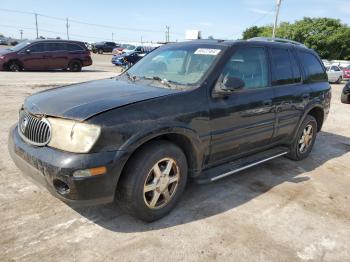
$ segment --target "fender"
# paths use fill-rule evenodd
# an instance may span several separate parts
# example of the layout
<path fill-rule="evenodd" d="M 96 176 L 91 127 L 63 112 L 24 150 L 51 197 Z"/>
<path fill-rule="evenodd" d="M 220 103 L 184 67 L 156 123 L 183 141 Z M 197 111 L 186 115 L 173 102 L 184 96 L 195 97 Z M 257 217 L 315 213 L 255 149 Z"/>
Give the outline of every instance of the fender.
<path fill-rule="evenodd" d="M 292 140 L 291 138 L 291 143 L 296 140 L 297 133 L 302 123 L 305 119 L 309 112 L 315 108 L 318 108 L 324 111 L 324 107 L 319 101 L 315 101 L 315 102 L 308 104 L 305 109 L 303 114 L 300 118 L 298 123 L 293 133 Z"/>
<path fill-rule="evenodd" d="M 201 170 L 203 161 L 204 159 L 204 155 L 206 147 L 206 143 L 200 139 L 197 133 L 193 130 L 187 127 L 183 126 L 159 126 L 156 128 L 141 131 L 143 133 L 137 133 L 125 142 L 120 148 L 120 150 L 128 151 L 128 158 L 141 146 L 151 140 L 165 135 L 180 135 L 187 139 L 190 142 L 193 153 L 191 155 L 194 159 L 194 166 L 192 171 L 196 173 Z"/>

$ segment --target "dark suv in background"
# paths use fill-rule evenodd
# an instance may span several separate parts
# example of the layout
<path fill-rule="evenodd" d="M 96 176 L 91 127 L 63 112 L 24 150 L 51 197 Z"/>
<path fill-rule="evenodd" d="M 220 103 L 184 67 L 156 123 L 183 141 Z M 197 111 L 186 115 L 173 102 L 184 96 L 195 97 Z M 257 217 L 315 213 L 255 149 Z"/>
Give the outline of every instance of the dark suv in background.
<path fill-rule="evenodd" d="M 35 40 L 31 41 L 25 41 L 13 47 L 0 51 L 0 70 L 20 71 L 21 70 L 35 70 L 68 69 L 75 72 L 80 71 L 82 67 L 92 65 L 92 60 L 89 51 L 84 43 L 77 41 L 55 40 Z"/>
<path fill-rule="evenodd" d="M 294 42 L 280 43 L 276 40 L 256 40 L 249 41 L 202 40 L 165 45 L 150 53 L 121 75 L 113 78 L 82 83 L 49 90 L 35 94 L 27 98 L 20 110 L 18 123 L 11 128 L 9 138 L 9 151 L 16 165 L 24 172 L 41 181 L 56 196 L 69 203 L 100 204 L 118 200 L 122 207 L 143 220 L 152 221 L 163 217 L 175 206 L 183 192 L 188 178 L 194 179 L 199 183 L 211 182 L 278 157 L 286 156 L 294 160 L 305 159 L 312 150 L 317 134 L 321 129 L 329 111 L 331 95 L 331 89 L 323 63 L 314 51 Z"/>
<path fill-rule="evenodd" d="M 115 43 L 116 42 L 100 42 L 92 45 L 92 49 L 93 53 L 104 54 L 102 53 L 107 52 L 109 53 L 113 51 L 113 49 L 120 47 L 120 45 Z"/>

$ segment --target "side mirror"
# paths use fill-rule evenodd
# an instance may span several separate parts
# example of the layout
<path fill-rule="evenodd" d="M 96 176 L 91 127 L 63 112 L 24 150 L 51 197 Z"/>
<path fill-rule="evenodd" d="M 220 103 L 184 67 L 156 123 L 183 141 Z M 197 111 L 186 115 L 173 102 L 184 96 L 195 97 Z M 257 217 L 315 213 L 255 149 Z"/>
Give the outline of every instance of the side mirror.
<path fill-rule="evenodd" d="M 241 89 L 245 86 L 245 82 L 240 78 L 234 77 L 226 76 L 223 81 L 221 86 L 221 90 L 225 92 L 232 92 Z"/>

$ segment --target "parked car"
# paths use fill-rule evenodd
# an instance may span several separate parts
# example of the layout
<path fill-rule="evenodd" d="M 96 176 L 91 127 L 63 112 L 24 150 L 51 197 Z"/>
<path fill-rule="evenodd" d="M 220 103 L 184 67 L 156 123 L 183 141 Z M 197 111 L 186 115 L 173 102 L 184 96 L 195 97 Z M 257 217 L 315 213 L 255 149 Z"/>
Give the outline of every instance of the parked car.
<path fill-rule="evenodd" d="M 115 54 L 121 54 L 124 49 L 131 50 L 135 49 L 135 46 L 130 44 L 121 44 L 120 46 L 113 49 L 112 53 Z"/>
<path fill-rule="evenodd" d="M 349 66 L 342 68 L 343 74 L 343 79 L 346 80 L 350 80 L 350 64 Z"/>
<path fill-rule="evenodd" d="M 322 60 L 322 61 L 325 67 L 329 66 L 333 65 L 332 64 L 329 60 L 323 59 Z"/>
<path fill-rule="evenodd" d="M 332 83 L 336 83 L 340 84 L 342 82 L 343 78 L 343 71 L 337 66 L 334 65 L 326 67 L 326 70 L 329 82 Z"/>
<path fill-rule="evenodd" d="M 122 66 L 125 68 L 127 68 L 133 65 L 146 55 L 156 48 L 152 47 L 153 48 L 143 48 L 139 51 L 135 51 L 126 53 L 124 53 L 117 55 L 113 55 L 112 59 L 112 63 L 117 66 Z"/>
<path fill-rule="evenodd" d="M 0 38 L 0 45 L 8 45 L 8 40 L 5 38 Z"/>
<path fill-rule="evenodd" d="M 114 49 L 120 46 L 114 42 L 100 42 L 93 45 L 92 48 L 93 53 L 103 54 L 105 52 L 109 53 L 113 51 L 113 49 Z"/>
<path fill-rule="evenodd" d="M 269 40 L 243 41 L 199 40 L 165 45 L 150 53 L 129 69 L 115 78 L 87 82 L 44 91 L 27 97 L 19 113 L 19 122 L 10 129 L 8 145 L 12 159 L 23 172 L 42 182 L 55 196 L 68 203 L 83 204 L 99 204 L 117 201 L 132 214 L 145 221 L 154 221 L 168 214 L 179 200 L 184 191 L 189 176 L 199 183 L 211 182 L 283 155 L 297 161 L 306 158 L 312 150 L 316 137 L 328 115 L 331 96 L 331 89 L 323 63 L 314 51 L 294 42 L 279 43 Z"/>
<path fill-rule="evenodd" d="M 81 68 L 92 64 L 90 53 L 83 42 L 63 40 L 33 40 L 23 42 L 15 46 L 5 50 L 0 50 L 0 70 L 18 71 L 25 70 L 38 70 L 61 69 L 68 69 L 71 71 L 81 71 Z"/>
<path fill-rule="evenodd" d="M 350 104 L 350 82 L 349 80 L 345 86 L 344 86 L 341 96 L 341 102 L 346 104 Z"/>

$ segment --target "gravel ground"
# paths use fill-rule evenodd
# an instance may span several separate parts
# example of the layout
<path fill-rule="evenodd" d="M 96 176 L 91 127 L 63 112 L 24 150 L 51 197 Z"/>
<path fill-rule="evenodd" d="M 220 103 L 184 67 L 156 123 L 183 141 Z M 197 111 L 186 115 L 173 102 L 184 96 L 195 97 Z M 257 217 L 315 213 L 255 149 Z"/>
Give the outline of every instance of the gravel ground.
<path fill-rule="evenodd" d="M 298 162 L 293 162 L 283 157 L 216 182 L 205 185 L 189 184 L 184 196 L 174 212 L 162 220 L 149 224 L 141 222 L 125 214 L 113 205 L 74 209 L 50 195 L 44 188 L 38 187 L 26 179 L 10 159 L 7 149 L 7 138 L 9 127 L 17 121 L 18 110 L 25 97 L 35 92 L 59 85 L 111 77 L 118 73 L 118 69 L 110 64 L 110 55 L 94 55 L 94 66 L 86 68 L 82 73 L 58 72 L 22 72 L 18 73 L 0 72 L 0 227 L 0 247 L 1 261 L 108 261 L 112 260 L 125 261 L 205 261 L 210 260 L 249 261 L 350 261 L 350 198 L 349 194 L 350 182 L 350 105 L 340 104 L 340 92 L 343 85 L 333 85 L 333 97 L 331 111 L 322 131 L 318 136 L 313 152 L 308 159 Z"/>

